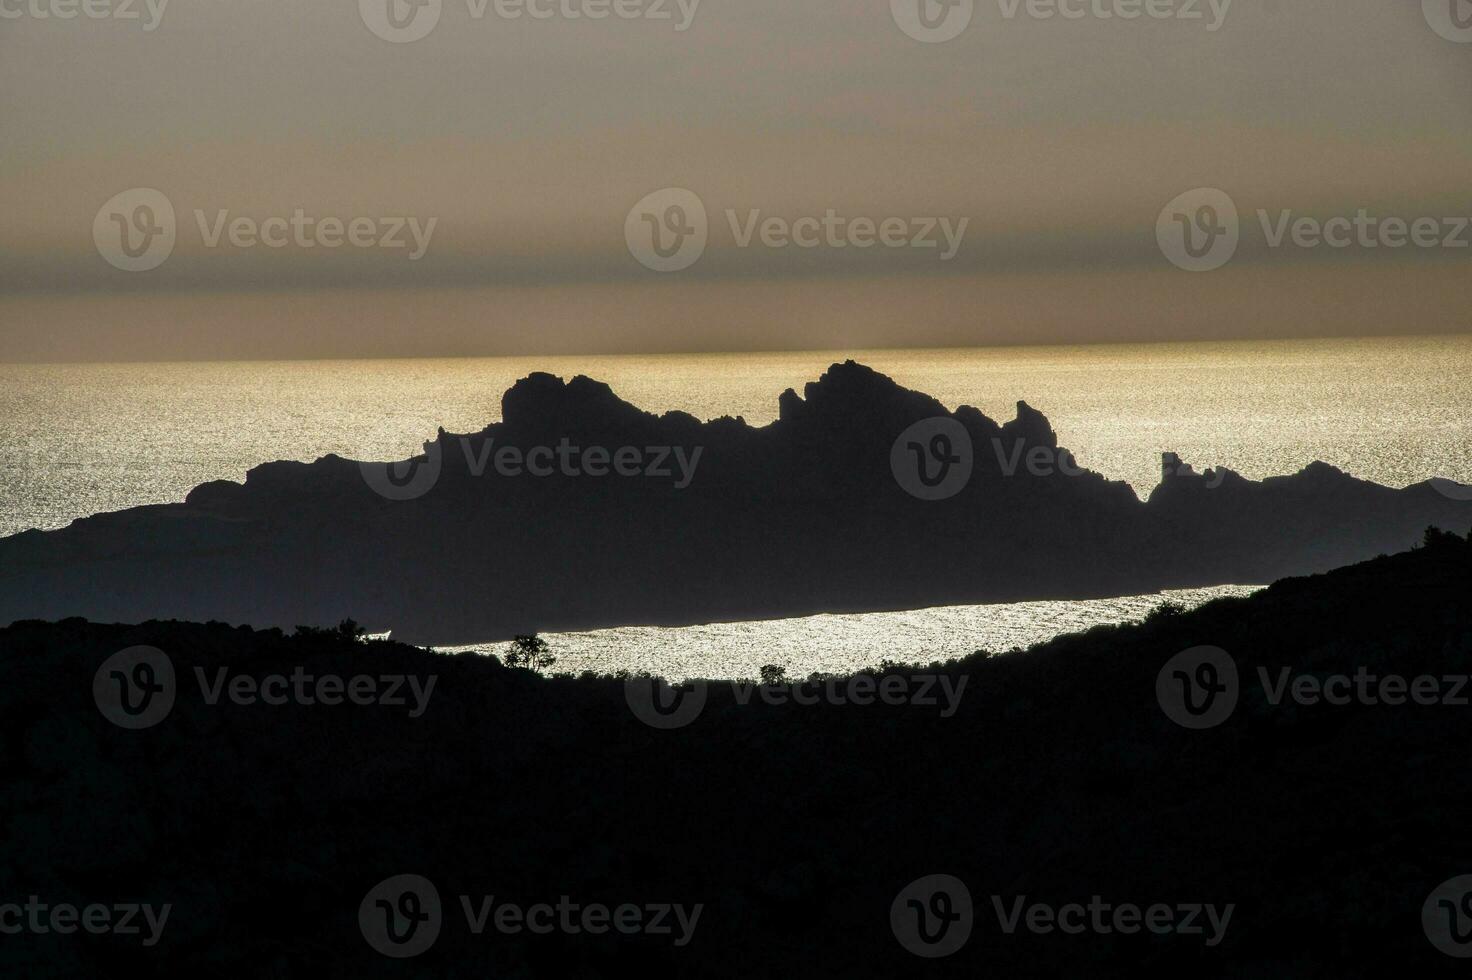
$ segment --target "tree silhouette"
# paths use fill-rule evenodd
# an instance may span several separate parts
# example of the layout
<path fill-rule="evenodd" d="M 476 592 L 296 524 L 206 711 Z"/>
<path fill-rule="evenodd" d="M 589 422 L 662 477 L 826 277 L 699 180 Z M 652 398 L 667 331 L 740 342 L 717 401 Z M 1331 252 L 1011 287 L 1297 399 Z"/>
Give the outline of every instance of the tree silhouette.
<path fill-rule="evenodd" d="M 556 657 L 550 654 L 548 643 L 535 634 L 515 636 L 511 644 L 511 648 L 504 658 L 506 664 L 511 667 L 540 671 L 550 669 L 556 662 Z"/>

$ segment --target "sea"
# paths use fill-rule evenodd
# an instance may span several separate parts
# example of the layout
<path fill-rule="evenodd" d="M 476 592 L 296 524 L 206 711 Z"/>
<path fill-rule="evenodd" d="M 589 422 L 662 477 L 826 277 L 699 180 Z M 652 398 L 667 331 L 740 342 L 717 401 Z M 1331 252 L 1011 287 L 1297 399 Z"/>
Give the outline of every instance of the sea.
<path fill-rule="evenodd" d="M 1291 473 L 1318 459 L 1362 478 L 1397 487 L 1435 477 L 1472 484 L 1472 335 L 1430 337 L 920 350 L 805 351 L 775 353 L 210 363 L 0 364 L 0 537 L 30 528 L 57 529 L 80 517 L 144 504 L 181 501 L 191 488 L 208 480 L 242 480 L 249 468 L 273 460 L 310 460 L 330 452 L 356 459 L 392 460 L 413 455 L 438 429 L 471 433 L 500 418 L 500 396 L 517 380 L 534 371 L 606 380 L 623 399 L 654 413 L 678 409 L 706 419 L 730 415 L 760 426 L 775 419 L 780 392 L 815 381 L 833 362 L 855 359 L 951 406 L 972 405 L 1000 422 L 1014 418 L 1019 400 L 1043 412 L 1081 465 L 1130 484 L 1143 499 L 1157 485 L 1162 451 L 1174 451 L 1194 467 L 1226 466 L 1252 478 Z M 1168 598 L 1188 605 L 1262 584 L 1237 582 L 1236 588 L 1077 602 L 1018 603 L 662 629 L 626 628 L 550 637 L 561 670 L 659 669 L 668 676 L 749 676 L 767 662 L 783 665 L 791 676 L 855 668 L 885 659 L 922 663 L 983 649 L 1007 649 L 1099 623 L 1135 618 Z"/>

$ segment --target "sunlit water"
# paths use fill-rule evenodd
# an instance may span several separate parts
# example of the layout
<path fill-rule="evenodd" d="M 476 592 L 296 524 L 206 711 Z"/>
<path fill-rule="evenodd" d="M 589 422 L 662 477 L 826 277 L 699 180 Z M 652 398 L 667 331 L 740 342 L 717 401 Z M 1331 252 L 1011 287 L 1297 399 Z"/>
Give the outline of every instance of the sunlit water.
<path fill-rule="evenodd" d="M 1472 336 L 1427 338 L 911 351 L 830 352 L 642 357 L 550 357 L 437 360 L 117 365 L 0 365 L 0 537 L 29 528 L 58 528 L 81 516 L 143 504 L 179 501 L 200 482 L 243 479 L 248 468 L 277 459 L 309 460 L 328 453 L 363 459 L 405 459 L 441 426 L 453 432 L 475 431 L 500 418 L 500 396 L 518 379 L 536 370 L 604 379 L 624 398 L 647 411 L 684 410 L 704 419 L 730 414 L 760 425 L 775 419 L 779 393 L 814 380 L 834 361 L 853 357 L 950 406 L 973 405 L 999 421 L 1013 418 L 1018 399 L 1044 412 L 1082 465 L 1131 484 L 1144 497 L 1159 480 L 1160 452 L 1170 449 L 1195 466 L 1226 465 L 1253 479 L 1295 471 L 1317 459 L 1392 487 L 1440 476 L 1472 483 Z M 782 663 L 793 677 L 893 660 L 928 660 L 1035 642 L 1061 632 L 1135 616 L 1159 602 L 1159 596 L 1091 602 L 1033 603 L 663 630 L 618 630 L 554 637 L 560 670 L 643 668 L 667 674 L 754 675 L 763 663 Z"/>
<path fill-rule="evenodd" d="M 120 365 L 0 365 L 0 537 L 31 527 L 58 528 L 81 516 L 142 504 L 182 500 L 191 487 L 215 479 L 242 480 L 249 467 L 277 459 L 309 460 L 328 453 L 371 459 L 406 458 L 442 425 L 451 432 L 477 431 L 500 416 L 500 396 L 516 380 L 535 370 L 605 379 L 625 399 L 649 411 L 684 410 L 704 419 L 730 414 L 760 425 L 775 419 L 780 391 L 814 380 L 833 362 L 851 356 L 952 407 L 968 403 L 1001 420 L 1013 418 L 1018 399 L 1044 412 L 1081 465 L 1132 484 L 1143 497 L 1158 482 L 1161 451 L 1176 451 L 1195 466 L 1226 465 L 1254 478 L 1292 472 L 1317 459 L 1387 485 L 1403 486 L 1435 475 L 1472 483 L 1472 336 L 1430 338 L 912 351 L 832 352 L 644 357 L 556 357 L 432 360 Z"/>
<path fill-rule="evenodd" d="M 816 616 L 781 620 L 672 628 L 630 627 L 586 632 L 543 635 L 556 659 L 550 673 L 641 671 L 674 679 L 758 679 L 763 665 L 783 666 L 789 679 L 802 679 L 813 673 L 846 674 L 890 660 L 910 664 L 927 664 L 985 651 L 996 654 L 1102 624 L 1138 620 L 1168 600 L 1189 609 L 1216 598 L 1251 594 L 1255 586 L 1225 586 L 1101 600 L 1024 602 L 1007 604 L 942 607 L 903 612 Z M 471 651 L 505 653 L 508 643 L 447 648 L 449 652 Z"/>

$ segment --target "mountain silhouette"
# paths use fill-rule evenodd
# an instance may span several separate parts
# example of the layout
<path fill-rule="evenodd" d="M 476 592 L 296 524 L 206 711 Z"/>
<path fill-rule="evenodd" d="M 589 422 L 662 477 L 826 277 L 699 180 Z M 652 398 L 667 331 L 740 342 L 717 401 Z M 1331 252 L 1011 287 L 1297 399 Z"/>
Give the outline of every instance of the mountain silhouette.
<path fill-rule="evenodd" d="M 484 642 L 526 633 L 641 624 L 669 625 L 1036 599 L 1089 598 L 1227 583 L 1256 583 L 1320 571 L 1411 546 L 1426 526 L 1472 528 L 1472 503 L 1427 482 L 1397 490 L 1360 480 L 1322 463 L 1259 483 L 1225 470 L 1197 472 L 1166 452 L 1162 483 L 1142 502 L 1127 485 L 1078 468 L 1043 414 L 1019 401 L 1016 418 L 1000 424 L 970 406 L 955 410 L 851 360 L 834 365 L 802 391 L 781 393 L 778 420 L 761 428 L 729 416 L 705 422 L 680 411 L 654 415 L 623 401 L 604 382 L 534 373 L 504 393 L 502 421 L 470 435 L 438 434 L 417 459 L 394 464 L 354 462 L 331 454 L 312 463 L 276 462 L 253 468 L 243 484 L 221 481 L 198 486 L 183 503 L 141 507 L 0 540 L 0 622 L 81 616 L 100 621 L 202 620 L 280 627 L 334 623 L 346 616 L 414 643 Z"/>

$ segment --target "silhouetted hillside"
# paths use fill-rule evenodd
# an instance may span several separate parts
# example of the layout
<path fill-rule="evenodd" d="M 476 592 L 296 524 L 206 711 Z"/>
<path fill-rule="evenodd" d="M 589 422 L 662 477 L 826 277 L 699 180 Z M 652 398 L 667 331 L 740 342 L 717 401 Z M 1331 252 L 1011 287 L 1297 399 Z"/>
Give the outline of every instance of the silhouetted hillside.
<path fill-rule="evenodd" d="M 1143 504 L 1127 486 L 1078 468 L 1042 414 L 1019 402 L 1017 419 L 1000 425 L 971 407 L 955 411 L 851 361 L 780 397 L 780 419 L 760 429 L 730 417 L 705 423 L 677 411 L 656 417 L 621 401 L 601 382 L 533 374 L 504 394 L 503 421 L 471 436 L 440 435 L 414 463 L 363 465 L 330 455 L 312 464 L 274 463 L 253 469 L 243 485 L 220 481 L 200 486 L 180 505 L 145 507 L 78 521 L 65 530 L 0 539 L 0 621 L 80 615 L 103 622 L 171 618 L 284 627 L 331 624 L 344 614 L 413 643 L 472 643 L 526 633 L 637 624 L 673 625 L 1027 599 L 1102 597 L 1212 584 L 1268 582 L 1408 548 L 1425 526 L 1472 527 L 1472 502 L 1423 484 L 1393 491 L 1316 463 L 1295 476 L 1252 482 L 1221 469 L 1197 475 L 1169 455 L 1163 484 Z"/>
<path fill-rule="evenodd" d="M 0 935 L 5 976 L 617 977 L 1362 977 L 1451 975 L 1463 965 L 1430 944 L 1444 913 L 1456 943 L 1459 904 L 1430 901 L 1437 886 L 1472 870 L 1465 686 L 1472 655 L 1472 544 L 1434 532 L 1422 548 L 1182 613 L 1165 607 L 1142 624 L 1099 628 L 1020 653 L 830 681 L 841 692 L 905 690 L 906 704 L 795 703 L 719 685 L 687 693 L 672 715 L 651 714 L 639 679 L 542 677 L 478 655 L 448 656 L 336 632 L 287 634 L 218 625 L 21 623 L 0 631 L 0 755 L 2 759 L 0 901 L 171 903 L 172 912 L 153 947 L 127 936 Z M 671 934 L 471 933 L 458 898 L 493 902 L 703 906 L 684 946 Z M 992 897 L 1010 914 L 1015 902 L 1167 905 L 1179 917 L 1165 934 L 1003 932 Z M 430 908 L 378 884 L 399 875 L 423 875 L 440 897 L 439 934 L 415 960 L 391 960 L 372 949 L 360 923 Z M 315 679 L 369 677 L 361 704 L 253 703 L 251 691 L 298 671 Z M 922 960 L 904 947 L 917 912 L 956 915 L 974 909 L 971 937 L 948 958 Z M 935 874 L 964 881 L 971 898 L 903 900 L 910 883 Z M 1227 686 L 1232 670 L 1240 681 L 1229 697 L 1173 701 L 1179 678 Z M 1220 930 L 1174 931 L 1194 904 L 1233 909 Z M 1293 691 L 1351 692 L 1346 705 L 1270 698 L 1285 668 Z M 400 674 L 402 705 L 381 699 Z M 1352 692 L 1362 675 L 1381 704 Z M 918 692 L 958 694 L 928 705 Z"/>

